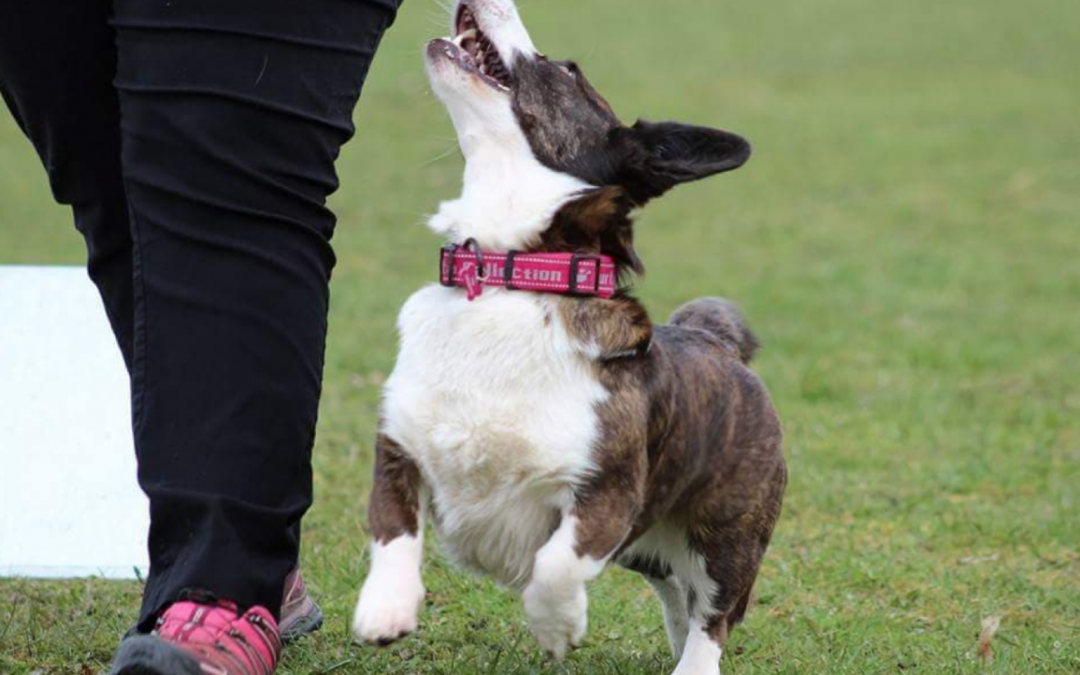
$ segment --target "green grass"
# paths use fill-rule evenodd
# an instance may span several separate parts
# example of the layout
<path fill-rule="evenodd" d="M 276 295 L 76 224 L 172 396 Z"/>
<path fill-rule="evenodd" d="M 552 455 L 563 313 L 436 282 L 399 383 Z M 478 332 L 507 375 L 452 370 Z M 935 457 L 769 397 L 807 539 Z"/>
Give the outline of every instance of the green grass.
<path fill-rule="evenodd" d="M 756 158 L 741 172 L 683 189 L 649 209 L 638 222 L 639 249 L 652 272 L 639 291 L 658 321 L 686 298 L 721 293 L 741 303 L 767 346 L 756 363 L 785 420 L 791 481 L 783 516 L 758 585 L 756 605 L 729 645 L 723 668 L 730 675 L 777 673 L 1080 673 L 1080 133 L 1080 89 L 1073 84 L 1080 57 L 1080 5 L 1062 0 L 868 3 L 856 0 L 625 3 L 612 0 L 533 0 L 522 7 L 538 44 L 553 55 L 577 57 L 626 119 L 674 117 L 736 129 L 755 142 Z M 441 11 L 429 0 L 410 0 L 379 55 L 358 114 L 360 134 L 342 156 L 333 316 L 317 452 L 317 503 L 306 522 L 304 565 L 330 620 L 322 633 L 287 651 L 283 673 L 657 673 L 671 669 L 657 605 L 643 581 L 618 570 L 609 571 L 592 587 L 591 630 L 586 645 L 561 665 L 544 662 L 528 634 L 518 602 L 506 592 L 451 568 L 436 553 L 425 568 L 430 594 L 419 635 L 384 651 L 350 645 L 346 626 L 366 564 L 363 529 L 379 380 L 393 366 L 395 313 L 408 294 L 431 279 L 436 240 L 420 224 L 422 216 L 456 191 L 461 166 L 456 154 L 433 162 L 453 146 L 452 130 L 427 90 L 418 55 L 422 40 L 442 29 Z M 50 583 L 0 581 L 0 673 L 87 673 L 102 668 L 137 609 L 138 585 L 97 581 Z M 0 262 L 79 263 L 83 249 L 64 211 L 51 205 L 37 160 L 6 116 L 0 116 Z M 974 654 L 980 621 L 991 614 L 1003 617 L 991 665 Z"/>

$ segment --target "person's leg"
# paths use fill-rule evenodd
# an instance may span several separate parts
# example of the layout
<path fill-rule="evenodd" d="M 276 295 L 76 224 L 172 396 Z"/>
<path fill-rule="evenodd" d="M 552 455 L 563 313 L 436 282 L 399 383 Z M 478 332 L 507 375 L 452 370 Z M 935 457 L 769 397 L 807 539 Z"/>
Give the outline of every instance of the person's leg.
<path fill-rule="evenodd" d="M 284 579 L 297 558 L 297 524 L 311 502 L 310 451 L 313 443 L 327 323 L 328 281 L 335 259 L 329 243 L 335 222 L 325 198 L 338 187 L 333 165 L 341 145 L 353 135 L 352 112 L 379 39 L 393 18 L 399 1 L 193 0 L 169 3 L 115 0 L 115 18 L 119 62 L 116 80 L 122 120 L 122 168 L 135 242 L 135 304 L 133 405 L 140 483 L 151 499 L 151 567 L 140 621 L 143 630 L 187 588 L 205 589 L 245 607 L 260 606 L 278 612 Z"/>
<path fill-rule="evenodd" d="M 120 166 L 120 121 L 118 99 L 112 83 L 116 73 L 116 35 L 109 23 L 113 0 L 89 0 L 72 5 L 58 0 L 13 0 L 0 8 L 0 93 L 14 117 L 40 155 L 57 202 L 72 206 L 76 226 L 84 236 L 88 251 L 88 274 L 97 286 L 125 362 L 129 369 L 133 358 L 133 323 L 132 242 L 127 201 Z M 297 570 L 287 580 L 282 636 L 291 640 L 319 627 L 322 613 L 307 594 Z M 299 524 L 294 525 L 295 536 L 299 538 Z"/>
<path fill-rule="evenodd" d="M 0 11 L 0 92 L 21 128 L 31 140 L 45 165 L 55 200 L 72 207 L 76 226 L 85 237 L 88 253 L 88 272 L 102 296 L 107 314 L 126 364 L 131 365 L 133 320 L 132 247 L 126 199 L 120 173 L 120 143 L 118 99 L 112 85 L 116 64 L 115 36 L 108 24 L 112 0 L 82 0 L 72 3 L 55 0 L 6 0 Z M 27 228 L 43 225 L 27 223 Z"/>

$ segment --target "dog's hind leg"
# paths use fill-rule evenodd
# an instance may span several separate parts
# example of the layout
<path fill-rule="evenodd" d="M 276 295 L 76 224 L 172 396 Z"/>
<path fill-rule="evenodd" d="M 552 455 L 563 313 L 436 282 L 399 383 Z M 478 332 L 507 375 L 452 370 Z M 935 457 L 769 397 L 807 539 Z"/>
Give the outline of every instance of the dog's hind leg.
<path fill-rule="evenodd" d="M 682 572 L 685 576 L 674 578 L 685 591 L 683 596 L 688 625 L 683 633 L 684 645 L 677 657 L 679 661 L 674 675 L 720 675 L 720 659 L 729 634 L 733 612 L 728 610 L 726 587 L 708 575 L 706 562 L 699 553 L 689 552 L 689 566 L 683 566 Z"/>
<path fill-rule="evenodd" d="M 421 575 L 424 511 L 422 482 L 418 468 L 398 444 L 385 435 L 380 435 L 376 443 L 376 458 L 374 481 L 368 513 L 372 538 L 370 571 L 362 589 L 352 625 L 352 633 L 358 640 L 384 645 L 394 641 L 416 630 L 419 611 L 425 596 Z"/>
<path fill-rule="evenodd" d="M 687 602 L 687 589 L 674 573 L 670 565 L 656 558 L 631 555 L 619 560 L 619 564 L 642 575 L 654 590 L 661 604 L 665 627 L 673 657 L 677 659 L 682 655 L 688 634 L 690 617 Z"/>
<path fill-rule="evenodd" d="M 678 659 L 683 654 L 689 630 L 689 613 L 687 603 L 687 592 L 677 577 L 670 576 L 663 579 L 646 577 L 661 602 L 667 635 L 673 656 Z"/>
<path fill-rule="evenodd" d="M 733 627 L 743 619 L 748 606 L 752 589 L 779 513 L 787 473 L 779 453 L 779 438 L 761 444 L 761 448 L 741 453 L 743 461 L 702 492 L 687 531 L 689 548 L 699 564 L 694 566 L 703 573 L 696 578 L 682 580 L 690 589 L 688 601 L 691 618 L 687 644 L 674 675 L 719 675 L 719 658 Z"/>

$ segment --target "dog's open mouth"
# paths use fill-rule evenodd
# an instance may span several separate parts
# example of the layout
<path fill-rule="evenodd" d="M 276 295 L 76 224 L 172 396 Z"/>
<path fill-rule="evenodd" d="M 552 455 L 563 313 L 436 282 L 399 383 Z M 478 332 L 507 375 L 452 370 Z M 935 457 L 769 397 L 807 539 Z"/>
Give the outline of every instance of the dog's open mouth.
<path fill-rule="evenodd" d="M 504 91 L 509 91 L 512 85 L 512 78 L 508 69 L 502 60 L 496 47 L 482 30 L 473 12 L 467 4 L 462 2 L 455 21 L 455 35 L 451 43 L 456 49 L 448 48 L 447 56 L 458 63 L 461 67 L 477 76 L 491 86 Z"/>

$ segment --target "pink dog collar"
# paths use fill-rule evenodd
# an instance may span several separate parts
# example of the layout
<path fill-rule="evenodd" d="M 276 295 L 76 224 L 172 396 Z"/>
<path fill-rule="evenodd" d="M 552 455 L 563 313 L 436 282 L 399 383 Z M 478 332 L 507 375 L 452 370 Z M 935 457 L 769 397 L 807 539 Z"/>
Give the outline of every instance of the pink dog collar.
<path fill-rule="evenodd" d="M 616 266 L 610 256 L 564 253 L 528 253 L 513 251 L 506 253 L 483 252 L 473 238 L 462 244 L 450 244 L 442 248 L 440 258 L 440 282 L 444 287 L 465 287 L 469 302 L 481 295 L 484 286 L 501 287 L 512 290 L 609 298 L 616 292 Z"/>

